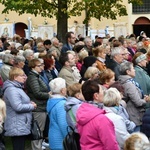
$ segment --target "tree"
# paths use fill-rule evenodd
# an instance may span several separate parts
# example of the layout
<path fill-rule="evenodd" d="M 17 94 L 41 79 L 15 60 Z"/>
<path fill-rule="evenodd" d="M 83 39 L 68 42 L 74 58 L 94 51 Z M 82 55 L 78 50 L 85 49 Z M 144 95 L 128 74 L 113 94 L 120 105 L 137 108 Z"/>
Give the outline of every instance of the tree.
<path fill-rule="evenodd" d="M 65 41 L 64 36 L 67 31 L 68 25 L 68 19 L 70 16 L 74 16 L 81 15 L 81 13 L 84 9 L 86 12 L 86 14 L 84 22 L 87 26 L 91 17 L 94 17 L 100 20 L 103 17 L 112 19 L 116 19 L 117 16 L 120 16 L 127 15 L 126 8 L 122 3 L 122 0 L 0 0 L 0 4 L 1 2 L 5 7 L 2 13 L 9 13 L 9 11 L 15 11 L 20 15 L 26 13 L 34 14 L 35 16 L 40 15 L 44 17 L 50 17 L 48 18 L 56 17 L 57 21 L 57 35 L 60 41 L 64 42 Z M 141 3 L 142 0 L 128 0 L 129 3 Z"/>

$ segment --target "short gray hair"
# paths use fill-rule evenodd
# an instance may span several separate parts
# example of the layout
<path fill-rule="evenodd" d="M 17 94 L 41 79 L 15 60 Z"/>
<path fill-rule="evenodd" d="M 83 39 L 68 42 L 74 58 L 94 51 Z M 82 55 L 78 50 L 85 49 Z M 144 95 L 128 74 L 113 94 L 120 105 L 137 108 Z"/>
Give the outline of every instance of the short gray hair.
<path fill-rule="evenodd" d="M 57 78 L 56 78 L 50 81 L 49 85 L 51 90 L 53 94 L 60 94 L 61 90 L 64 88 L 66 88 L 66 83 L 65 79 L 59 77 Z"/>
<path fill-rule="evenodd" d="M 3 62 L 5 63 L 9 63 L 10 58 L 11 59 L 14 59 L 14 56 L 11 54 L 5 54 L 2 58 Z"/>
<path fill-rule="evenodd" d="M 114 56 L 115 56 L 121 53 L 122 49 L 121 47 L 113 47 L 111 50 L 111 57 L 114 58 Z"/>
<path fill-rule="evenodd" d="M 109 88 L 107 91 L 106 89 L 103 100 L 104 105 L 110 107 L 114 106 L 118 106 L 121 100 L 121 95 L 119 91 L 115 88 Z"/>
<path fill-rule="evenodd" d="M 23 52 L 23 56 L 26 58 L 35 52 L 32 51 L 34 50 L 28 49 L 27 49 Z"/>
<path fill-rule="evenodd" d="M 14 57 L 14 63 L 17 64 L 20 62 L 25 62 L 25 57 L 23 56 L 17 55 L 19 56 Z"/>
<path fill-rule="evenodd" d="M 127 70 L 131 70 L 131 68 L 133 65 L 133 63 L 126 61 L 120 64 L 120 74 L 123 75 L 127 75 L 127 71 L 126 73 Z"/>

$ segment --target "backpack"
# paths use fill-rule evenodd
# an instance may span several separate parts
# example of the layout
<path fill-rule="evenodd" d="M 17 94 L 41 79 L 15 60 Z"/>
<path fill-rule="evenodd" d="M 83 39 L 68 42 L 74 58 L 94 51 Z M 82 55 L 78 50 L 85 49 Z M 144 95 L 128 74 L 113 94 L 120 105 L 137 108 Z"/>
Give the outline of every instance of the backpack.
<path fill-rule="evenodd" d="M 70 126 L 68 126 L 67 129 L 68 133 L 64 139 L 63 142 L 63 146 L 64 150 L 81 150 L 79 139 L 80 139 L 80 135 L 74 131 L 74 129 Z"/>

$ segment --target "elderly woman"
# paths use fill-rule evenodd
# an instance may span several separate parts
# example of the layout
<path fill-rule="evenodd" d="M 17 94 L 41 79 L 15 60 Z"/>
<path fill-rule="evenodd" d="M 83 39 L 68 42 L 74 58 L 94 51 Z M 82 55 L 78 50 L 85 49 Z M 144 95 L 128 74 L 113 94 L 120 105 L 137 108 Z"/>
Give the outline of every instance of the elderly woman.
<path fill-rule="evenodd" d="M 25 58 L 22 56 L 16 56 L 14 59 L 14 67 L 21 68 L 22 70 L 25 64 Z"/>
<path fill-rule="evenodd" d="M 63 144 L 62 146 L 63 140 L 67 134 L 67 126 L 66 116 L 66 112 L 64 108 L 64 105 L 66 101 L 66 83 L 64 79 L 60 78 L 55 78 L 49 83 L 52 94 L 51 98 L 48 100 L 47 105 L 47 110 L 50 120 L 49 133 L 49 137 L 50 149 L 53 150 L 63 150 Z"/>
<path fill-rule="evenodd" d="M 124 96 L 126 100 L 127 106 L 126 108 L 129 115 L 130 120 L 134 122 L 136 125 L 134 132 L 135 131 L 140 131 L 140 127 L 142 123 L 141 121 L 142 119 L 143 113 L 144 115 L 145 109 L 146 101 L 148 101 L 148 97 L 147 96 L 143 97 L 143 94 L 140 88 L 139 89 L 139 84 L 133 79 L 135 76 L 135 71 L 132 63 L 128 62 L 123 62 L 120 67 L 120 71 L 119 82 L 123 85 L 124 89 Z"/>
<path fill-rule="evenodd" d="M 6 81 L 9 77 L 9 72 L 12 66 L 13 66 L 14 60 L 14 56 L 10 54 L 5 54 L 2 59 L 3 60 L 3 64 L 0 70 L 1 78 L 2 76 L 3 81 Z"/>
<path fill-rule="evenodd" d="M 43 64 L 39 61 L 41 60 L 36 59 L 32 59 L 29 63 L 29 68 L 30 66 L 31 70 L 29 74 L 27 79 L 26 84 L 27 93 L 31 100 L 33 101 L 37 104 L 37 108 L 33 113 L 34 118 L 38 121 L 39 126 L 42 132 L 43 133 L 45 125 L 47 113 L 46 112 L 46 108 L 47 100 L 49 99 L 50 93 L 49 95 L 49 90 L 46 84 L 42 79 L 40 73 L 41 73 L 43 69 Z M 36 149 L 41 150 L 42 144 L 42 140 L 36 140 L 32 142 L 32 149 Z"/>
<path fill-rule="evenodd" d="M 30 71 L 28 65 L 29 61 L 33 59 L 34 58 L 34 54 L 33 50 L 29 49 L 28 49 L 23 52 L 23 56 L 24 56 L 26 60 L 25 59 L 25 64 L 23 69 L 26 75 L 28 76 L 28 75 Z"/>
<path fill-rule="evenodd" d="M 32 117 L 32 112 L 37 106 L 35 103 L 30 101 L 30 99 L 24 91 L 23 92 L 22 86 L 26 80 L 26 76 L 21 68 L 12 68 L 9 73 L 9 80 L 5 81 L 3 87 L 4 96 L 4 100 L 6 104 L 6 117 L 4 126 L 6 133 L 5 131 L 5 136 L 10 136 L 12 140 L 13 148 L 13 150 L 25 150 L 25 142 L 26 136 L 30 134 L 30 130 Z"/>
<path fill-rule="evenodd" d="M 133 62 L 135 66 L 134 68 L 136 72 L 135 78 L 134 76 L 135 81 L 139 83 L 141 89 L 143 90 L 143 94 L 145 95 L 149 95 L 150 93 L 150 77 L 145 70 L 147 63 L 147 59 L 146 55 L 140 52 L 137 52 L 134 56 L 132 62 L 133 60 Z"/>

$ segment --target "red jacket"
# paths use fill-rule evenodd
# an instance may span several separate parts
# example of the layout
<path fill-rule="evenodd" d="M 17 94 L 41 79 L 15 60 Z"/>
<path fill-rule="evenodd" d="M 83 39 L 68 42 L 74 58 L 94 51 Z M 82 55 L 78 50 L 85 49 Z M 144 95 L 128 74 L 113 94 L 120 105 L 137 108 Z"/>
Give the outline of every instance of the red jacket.
<path fill-rule="evenodd" d="M 80 135 L 80 141 L 81 149 L 84 150 L 119 150 L 119 148 L 118 143 L 117 143 L 115 134 L 114 127 L 113 123 L 105 116 L 105 110 L 102 110 L 92 105 L 87 103 L 83 103 L 79 108 L 77 111 L 77 128 L 78 132 Z"/>

